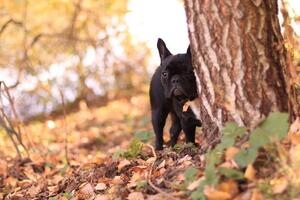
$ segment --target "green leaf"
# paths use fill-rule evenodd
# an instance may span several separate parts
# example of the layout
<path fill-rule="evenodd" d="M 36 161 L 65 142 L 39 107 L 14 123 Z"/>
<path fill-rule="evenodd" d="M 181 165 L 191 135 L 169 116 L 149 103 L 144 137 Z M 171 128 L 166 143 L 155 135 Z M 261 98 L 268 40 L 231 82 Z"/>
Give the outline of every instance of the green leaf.
<path fill-rule="evenodd" d="M 203 191 L 206 184 L 206 181 L 204 180 L 202 180 L 199 185 L 197 189 L 196 191 L 195 189 L 194 193 L 193 191 L 191 195 L 192 200 L 206 200 L 206 198 Z"/>
<path fill-rule="evenodd" d="M 249 141 L 251 148 L 257 148 L 257 150 L 260 146 L 261 147 L 270 142 L 270 138 L 267 131 L 261 128 L 262 127 L 258 127 L 251 133 Z"/>
<path fill-rule="evenodd" d="M 185 179 L 185 183 L 188 183 L 186 184 L 190 183 L 196 179 L 197 177 L 198 170 L 197 169 L 193 167 L 190 167 L 185 171 L 184 175 Z"/>
<path fill-rule="evenodd" d="M 220 162 L 220 152 L 216 149 L 209 151 L 206 155 L 205 159 L 207 164 L 205 165 L 213 165 L 213 166 L 218 163 Z"/>
<path fill-rule="evenodd" d="M 228 178 L 234 179 L 236 180 L 240 180 L 244 179 L 244 174 L 241 172 L 235 169 L 227 168 L 223 167 L 222 166 L 219 170 L 220 173 Z"/>
<path fill-rule="evenodd" d="M 245 167 L 250 164 L 253 163 L 257 155 L 257 148 L 248 148 L 250 149 L 246 149 L 242 150 L 236 154 L 234 159 L 237 164 L 242 167 Z"/>
<path fill-rule="evenodd" d="M 288 115 L 287 113 L 273 112 L 267 117 L 260 127 L 264 130 L 266 130 L 271 137 L 273 137 L 273 136 L 280 140 L 283 139 L 288 131 Z"/>
<path fill-rule="evenodd" d="M 218 144 L 216 148 L 218 151 L 222 151 L 225 149 L 234 145 L 235 139 L 239 136 L 240 136 L 246 132 L 246 128 L 244 127 L 239 127 L 236 123 L 228 122 L 227 124 L 226 122 L 224 129 L 221 131 L 222 133 L 221 143 L 219 145 Z"/>
<path fill-rule="evenodd" d="M 203 192 L 203 190 L 199 190 L 197 189 L 196 191 L 192 192 L 191 196 L 192 200 L 206 200 L 206 198 Z"/>
<path fill-rule="evenodd" d="M 134 135 L 134 137 L 142 141 L 143 142 L 147 142 L 153 138 L 154 136 L 154 134 L 152 132 L 148 131 L 138 131 L 140 132 L 136 132 Z"/>
<path fill-rule="evenodd" d="M 120 150 L 122 149 L 115 151 L 113 155 L 113 159 L 117 159 L 124 156 L 125 150 Z"/>
<path fill-rule="evenodd" d="M 258 148 L 267 144 L 273 140 L 271 139 L 275 139 L 280 140 L 284 138 L 288 130 L 288 114 L 286 113 L 272 112 L 263 122 L 263 123 L 256 128 L 251 135 L 249 141 L 251 147 Z"/>
<path fill-rule="evenodd" d="M 226 136 L 230 136 L 234 138 L 235 138 L 242 135 L 246 132 L 246 128 L 244 127 L 240 127 L 235 123 L 231 122 L 227 122 L 226 124 L 225 122 L 225 126 L 221 132 L 222 132 L 222 135 Z"/>
<path fill-rule="evenodd" d="M 207 165 L 209 166 L 206 166 L 205 171 L 205 180 L 206 184 L 210 185 L 214 185 L 218 183 L 219 179 L 218 174 L 217 176 L 217 171 L 215 167 L 216 166 L 211 165 Z"/>

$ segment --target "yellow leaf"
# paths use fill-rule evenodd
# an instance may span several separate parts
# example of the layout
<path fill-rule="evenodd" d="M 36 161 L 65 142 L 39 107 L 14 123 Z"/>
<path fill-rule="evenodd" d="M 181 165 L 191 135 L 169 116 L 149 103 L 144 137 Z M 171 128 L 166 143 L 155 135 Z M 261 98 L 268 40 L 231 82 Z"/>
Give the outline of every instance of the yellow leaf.
<path fill-rule="evenodd" d="M 256 171 L 251 163 L 250 165 L 248 165 L 246 170 L 245 173 L 245 178 L 247 178 L 247 179 L 252 181 L 256 179 L 255 178 Z"/>

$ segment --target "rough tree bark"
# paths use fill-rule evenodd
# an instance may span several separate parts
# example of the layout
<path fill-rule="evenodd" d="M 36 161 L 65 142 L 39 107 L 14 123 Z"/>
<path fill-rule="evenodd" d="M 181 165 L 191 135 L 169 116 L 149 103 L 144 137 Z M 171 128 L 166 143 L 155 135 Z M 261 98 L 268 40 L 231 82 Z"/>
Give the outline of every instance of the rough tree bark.
<path fill-rule="evenodd" d="M 289 80 L 286 62 L 286 51 L 283 45 L 283 40 L 277 15 L 278 11 L 277 1 L 269 0 L 185 0 L 185 8 L 187 17 L 189 34 L 193 56 L 193 61 L 199 80 L 198 84 L 200 107 L 200 115 L 203 122 L 203 130 L 205 138 L 210 141 L 216 139 L 220 132 L 220 130 L 226 121 L 233 121 L 242 126 L 252 129 L 258 125 L 271 111 L 289 111 L 293 120 L 299 111 L 294 101 L 288 99 L 294 99 L 293 95 L 288 85 Z"/>

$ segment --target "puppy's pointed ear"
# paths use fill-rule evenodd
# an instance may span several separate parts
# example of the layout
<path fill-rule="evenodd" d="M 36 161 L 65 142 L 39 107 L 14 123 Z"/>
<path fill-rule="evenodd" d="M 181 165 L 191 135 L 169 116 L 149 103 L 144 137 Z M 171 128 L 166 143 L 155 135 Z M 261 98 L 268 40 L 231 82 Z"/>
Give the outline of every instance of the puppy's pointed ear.
<path fill-rule="evenodd" d="M 162 60 L 170 55 L 172 55 L 166 46 L 165 42 L 161 39 L 159 38 L 157 42 L 157 46 L 161 60 L 162 62 Z"/>

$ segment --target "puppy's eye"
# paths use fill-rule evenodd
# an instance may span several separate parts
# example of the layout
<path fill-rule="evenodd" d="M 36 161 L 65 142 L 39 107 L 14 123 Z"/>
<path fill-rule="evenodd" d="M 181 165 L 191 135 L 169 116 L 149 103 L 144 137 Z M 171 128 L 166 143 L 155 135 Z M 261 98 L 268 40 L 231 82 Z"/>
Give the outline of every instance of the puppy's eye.
<path fill-rule="evenodd" d="M 162 72 L 162 76 L 165 77 L 169 76 L 168 75 L 168 73 L 166 72 Z"/>

